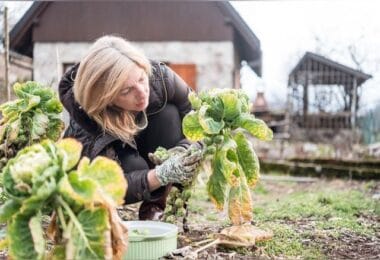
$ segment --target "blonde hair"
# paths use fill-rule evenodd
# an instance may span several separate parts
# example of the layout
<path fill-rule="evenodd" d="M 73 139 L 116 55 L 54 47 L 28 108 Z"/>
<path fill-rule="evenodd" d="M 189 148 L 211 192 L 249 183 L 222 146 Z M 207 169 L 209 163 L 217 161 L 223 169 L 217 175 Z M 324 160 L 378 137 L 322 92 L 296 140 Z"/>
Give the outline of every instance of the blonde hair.
<path fill-rule="evenodd" d="M 103 36 L 96 40 L 80 63 L 74 84 L 73 90 L 75 99 L 82 107 L 86 113 L 102 127 L 103 131 L 108 132 L 124 141 L 130 141 L 137 132 L 142 129 L 135 122 L 135 117 L 133 113 L 128 111 L 123 111 L 111 105 L 120 92 L 131 70 L 135 66 L 140 66 L 149 76 L 151 72 L 151 66 L 149 61 L 142 52 L 121 37 L 113 36 Z"/>

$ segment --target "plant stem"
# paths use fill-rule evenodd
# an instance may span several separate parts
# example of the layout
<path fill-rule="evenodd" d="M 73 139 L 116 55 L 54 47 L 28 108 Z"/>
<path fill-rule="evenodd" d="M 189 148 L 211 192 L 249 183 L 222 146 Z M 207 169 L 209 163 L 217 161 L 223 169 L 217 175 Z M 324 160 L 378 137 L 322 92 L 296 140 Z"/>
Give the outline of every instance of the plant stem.
<path fill-rule="evenodd" d="M 89 242 L 82 228 L 80 223 L 73 212 L 72 211 L 68 204 L 59 196 L 57 198 L 58 201 L 63 207 L 66 211 L 75 227 L 76 227 L 86 246 L 91 253 L 96 257 L 97 256 L 96 254 L 91 248 L 89 244 Z"/>
<path fill-rule="evenodd" d="M 67 227 L 67 225 L 64 217 L 63 212 L 61 207 L 58 207 L 57 210 L 58 216 L 62 226 L 63 230 L 66 231 Z"/>

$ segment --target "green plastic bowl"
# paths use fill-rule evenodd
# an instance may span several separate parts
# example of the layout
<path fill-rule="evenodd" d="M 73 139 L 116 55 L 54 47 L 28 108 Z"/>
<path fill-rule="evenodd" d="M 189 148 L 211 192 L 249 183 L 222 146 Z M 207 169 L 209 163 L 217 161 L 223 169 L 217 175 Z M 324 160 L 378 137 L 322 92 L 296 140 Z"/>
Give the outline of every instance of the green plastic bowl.
<path fill-rule="evenodd" d="M 157 259 L 163 256 L 177 248 L 177 236 L 178 230 L 177 226 L 168 223 L 153 221 L 125 221 L 128 228 L 128 248 L 126 256 L 125 255 L 124 260 L 133 260 L 142 259 L 144 260 Z"/>

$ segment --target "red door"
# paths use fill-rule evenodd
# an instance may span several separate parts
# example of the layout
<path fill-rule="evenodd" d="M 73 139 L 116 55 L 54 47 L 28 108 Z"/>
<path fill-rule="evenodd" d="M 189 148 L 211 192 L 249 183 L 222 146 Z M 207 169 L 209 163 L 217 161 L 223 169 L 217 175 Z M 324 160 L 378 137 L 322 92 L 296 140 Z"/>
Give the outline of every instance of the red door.
<path fill-rule="evenodd" d="M 168 66 L 180 76 L 195 92 L 196 90 L 196 65 L 194 64 L 175 64 L 169 63 L 169 65 Z"/>

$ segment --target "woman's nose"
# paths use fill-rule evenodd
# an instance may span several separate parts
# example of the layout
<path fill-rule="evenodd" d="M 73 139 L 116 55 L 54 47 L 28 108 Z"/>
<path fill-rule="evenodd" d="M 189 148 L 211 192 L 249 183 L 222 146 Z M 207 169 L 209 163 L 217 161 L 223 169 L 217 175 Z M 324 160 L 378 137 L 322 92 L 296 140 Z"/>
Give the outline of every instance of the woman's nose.
<path fill-rule="evenodd" d="M 139 97 L 144 97 L 145 95 L 145 88 L 144 84 L 138 84 L 137 87 L 137 92 Z"/>

